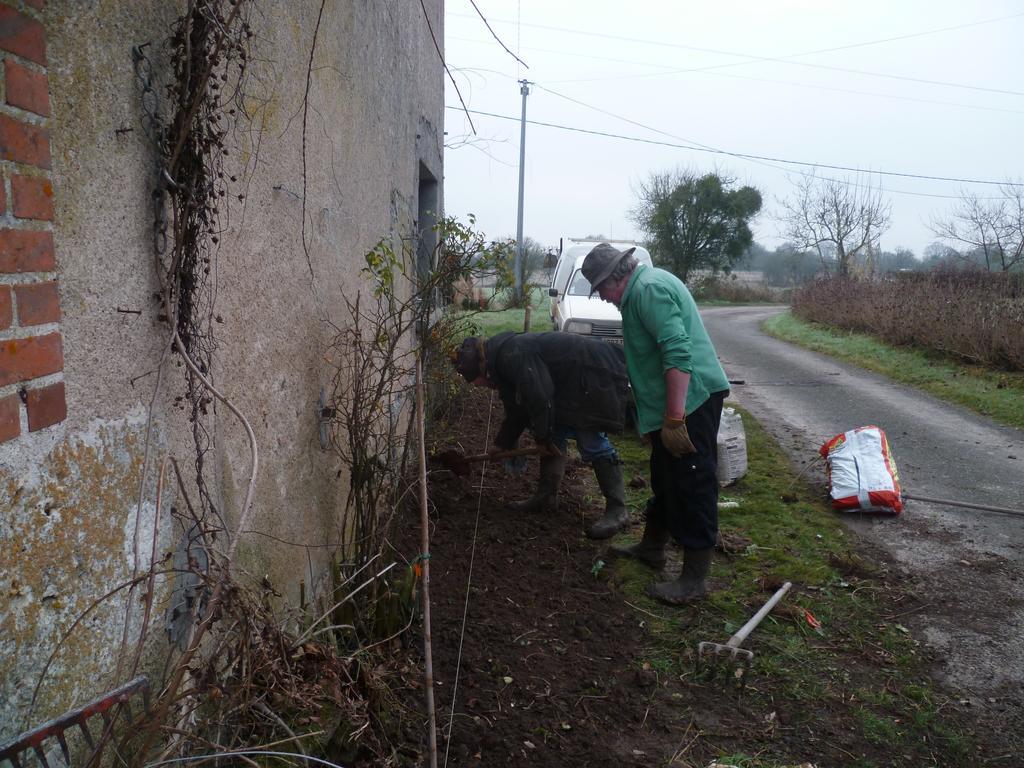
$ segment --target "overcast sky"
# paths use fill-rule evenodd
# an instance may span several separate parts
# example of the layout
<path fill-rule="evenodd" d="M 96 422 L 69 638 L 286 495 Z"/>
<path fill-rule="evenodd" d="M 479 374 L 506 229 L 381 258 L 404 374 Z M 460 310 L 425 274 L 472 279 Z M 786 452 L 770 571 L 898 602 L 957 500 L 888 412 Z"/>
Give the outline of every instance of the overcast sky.
<path fill-rule="evenodd" d="M 499 39 L 529 66 L 522 67 L 491 34 L 469 0 L 446 0 L 445 56 L 475 126 L 475 136 L 450 81 L 446 88 L 445 210 L 451 216 L 477 215 L 478 226 L 489 238 L 516 235 L 521 94 L 517 79 L 535 82 L 527 99 L 527 120 L 561 127 L 527 124 L 524 235 L 555 246 L 559 238 L 601 233 L 616 240 L 640 237 L 629 217 L 638 184 L 652 173 L 682 168 L 725 171 L 761 190 L 766 203 L 754 226 L 756 240 L 771 249 L 781 242 L 776 202 L 792 194 L 794 179 L 815 169 L 795 162 L 848 167 L 852 172 L 819 167 L 815 174 L 880 186 L 892 205 L 892 223 L 880 242 L 886 251 L 905 246 L 919 255 L 934 238 L 928 227 L 931 217 L 946 214 L 964 188 L 986 195 L 997 193 L 994 186 L 878 174 L 882 172 L 948 178 L 999 181 L 1024 178 L 1024 3 L 1020 0 L 858 0 L 683 0 L 614 2 L 565 0 L 475 0 Z M 771 160 L 748 159 L 699 149 L 760 156 Z M 586 134 L 581 129 L 625 138 Z"/>

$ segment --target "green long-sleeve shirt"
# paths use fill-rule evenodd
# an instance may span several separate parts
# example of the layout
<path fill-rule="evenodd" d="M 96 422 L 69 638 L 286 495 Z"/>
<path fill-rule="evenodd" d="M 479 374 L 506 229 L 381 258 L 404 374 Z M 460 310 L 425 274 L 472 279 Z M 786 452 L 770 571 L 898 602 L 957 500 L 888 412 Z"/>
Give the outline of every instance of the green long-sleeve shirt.
<path fill-rule="evenodd" d="M 660 429 L 664 420 L 666 399 L 665 372 L 673 367 L 691 375 L 684 409 L 690 414 L 706 401 L 711 394 L 729 389 L 729 384 L 697 309 L 696 304 L 685 284 L 674 275 L 661 269 L 640 265 L 634 271 L 622 296 L 620 308 L 623 324 L 624 348 L 628 372 L 637 406 L 638 427 L 643 434 Z"/>

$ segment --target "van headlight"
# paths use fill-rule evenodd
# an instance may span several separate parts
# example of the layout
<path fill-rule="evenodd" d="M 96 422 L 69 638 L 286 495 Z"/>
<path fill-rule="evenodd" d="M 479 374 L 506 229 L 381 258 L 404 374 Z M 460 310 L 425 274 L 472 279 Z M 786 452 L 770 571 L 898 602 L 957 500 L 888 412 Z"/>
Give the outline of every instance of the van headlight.
<path fill-rule="evenodd" d="M 584 335 L 592 335 L 592 323 L 574 320 L 571 320 L 566 324 L 565 329 L 566 332 Z"/>

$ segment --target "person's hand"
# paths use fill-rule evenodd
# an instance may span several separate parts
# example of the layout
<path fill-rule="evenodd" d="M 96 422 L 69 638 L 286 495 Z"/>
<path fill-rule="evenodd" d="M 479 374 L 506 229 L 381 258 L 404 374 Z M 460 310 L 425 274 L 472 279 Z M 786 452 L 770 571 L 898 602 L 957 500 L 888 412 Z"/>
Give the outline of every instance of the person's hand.
<path fill-rule="evenodd" d="M 680 419 L 666 418 L 661 429 L 661 440 L 667 451 L 676 458 L 697 452 L 688 434 L 684 418 Z"/>
<path fill-rule="evenodd" d="M 562 456 L 562 453 L 556 445 L 549 440 L 543 440 L 537 442 L 538 451 L 538 455 L 542 457 L 558 457 Z"/>

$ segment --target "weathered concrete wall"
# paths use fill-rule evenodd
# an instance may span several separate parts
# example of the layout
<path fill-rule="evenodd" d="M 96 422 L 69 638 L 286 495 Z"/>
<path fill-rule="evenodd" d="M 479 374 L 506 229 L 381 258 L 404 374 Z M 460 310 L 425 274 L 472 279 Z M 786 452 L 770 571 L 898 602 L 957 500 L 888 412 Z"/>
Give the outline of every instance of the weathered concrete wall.
<path fill-rule="evenodd" d="M 157 0 L 70 0 L 27 10 L 13 0 L 0 2 L 41 22 L 46 31 L 54 208 L 52 228 L 57 268 L 41 277 L 59 285 L 64 372 L 42 383 L 63 383 L 67 408 L 63 421 L 0 442 L 0 719 L 0 740 L 119 683 L 111 672 L 124 625 L 124 597 L 103 601 L 57 650 L 59 637 L 100 597 L 132 576 L 135 539 L 144 568 L 154 534 L 159 554 L 173 550 L 177 536 L 164 521 L 154 533 L 156 468 L 164 457 L 173 454 L 188 471 L 196 453 L 185 414 L 173 406 L 184 390 L 183 369 L 170 365 L 155 399 L 156 373 L 167 334 L 152 294 L 158 289 L 151 243 L 154 152 L 141 127 L 140 97 L 130 46 L 145 43 L 157 75 L 166 75 L 162 41 L 183 5 Z M 318 446 L 317 395 L 332 380 L 323 355 L 334 325 L 345 325 L 343 296 L 359 291 L 362 257 L 381 237 L 413 226 L 421 169 L 442 179 L 443 72 L 419 3 L 326 3 L 312 67 L 306 135 L 303 140 L 303 97 L 320 3 L 313 0 L 256 0 L 251 22 L 256 33 L 245 101 L 253 121 L 240 121 L 230 140 L 229 170 L 239 176 L 239 194 L 221 214 L 224 231 L 216 267 L 216 344 L 212 377 L 252 423 L 262 455 L 254 516 L 243 539 L 246 572 L 267 576 L 286 602 L 297 603 L 299 579 L 311 584 L 322 574 L 327 540 L 336 541 L 345 491 L 336 458 Z M 207 461 L 211 489 L 231 528 L 249 480 L 249 451 L 244 432 L 229 411 L 219 407 L 208 423 L 214 439 Z M 442 0 L 426 1 L 436 40 L 442 41 Z M 44 663 L 57 651 L 30 716 L 29 704 Z M 20 381 L 0 386 L 0 403 L 18 393 Z M 147 480 L 142 482 L 147 426 L 151 424 Z M 301 236 L 305 186 L 307 258 Z M 21 167 L 3 159 L 0 168 L 8 177 Z M 163 614 L 157 611 L 154 634 L 163 637 Z M 0 341 L 16 337 L 16 330 L 0 330 Z M 277 540 L 309 543 L 315 548 L 289 546 Z"/>

